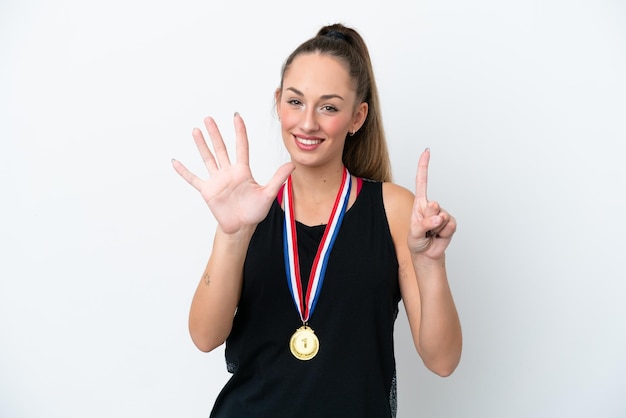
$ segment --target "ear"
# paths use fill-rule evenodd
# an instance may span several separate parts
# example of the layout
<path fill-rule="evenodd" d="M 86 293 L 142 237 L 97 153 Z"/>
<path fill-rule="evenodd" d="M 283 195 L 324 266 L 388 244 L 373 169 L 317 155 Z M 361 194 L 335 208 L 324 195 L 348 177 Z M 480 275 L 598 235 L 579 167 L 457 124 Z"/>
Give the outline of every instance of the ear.
<path fill-rule="evenodd" d="M 277 113 L 278 114 L 280 113 L 281 97 L 281 89 L 279 88 L 277 88 L 275 92 L 275 105 Z"/>
<path fill-rule="evenodd" d="M 369 107 L 367 102 L 361 102 L 357 107 L 353 120 L 353 124 L 352 131 L 355 132 L 359 130 L 362 126 L 367 118 Z"/>

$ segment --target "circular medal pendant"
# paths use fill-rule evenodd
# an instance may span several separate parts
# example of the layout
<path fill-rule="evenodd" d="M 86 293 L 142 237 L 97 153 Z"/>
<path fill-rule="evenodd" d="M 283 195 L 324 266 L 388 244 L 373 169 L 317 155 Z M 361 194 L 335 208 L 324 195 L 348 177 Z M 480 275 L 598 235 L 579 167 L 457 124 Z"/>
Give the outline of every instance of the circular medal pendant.
<path fill-rule="evenodd" d="M 291 352 L 298 360 L 310 360 L 317 355 L 319 348 L 319 341 L 313 330 L 309 327 L 305 325 L 296 330 L 292 336 L 289 344 Z"/>

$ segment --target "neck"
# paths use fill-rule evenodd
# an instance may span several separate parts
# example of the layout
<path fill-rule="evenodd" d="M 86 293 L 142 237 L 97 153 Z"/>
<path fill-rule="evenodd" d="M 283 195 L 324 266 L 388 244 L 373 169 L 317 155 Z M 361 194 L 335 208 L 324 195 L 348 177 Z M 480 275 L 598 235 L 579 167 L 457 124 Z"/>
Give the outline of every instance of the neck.
<path fill-rule="evenodd" d="M 295 216 L 297 220 L 307 225 L 317 225 L 326 223 L 330 214 L 340 188 L 344 170 L 345 169 L 342 165 L 332 170 L 314 170 L 298 167 L 292 174 L 292 182 L 295 211 Z"/>
<path fill-rule="evenodd" d="M 342 164 L 331 169 L 327 168 L 323 170 L 317 169 L 312 169 L 309 167 L 298 167 L 292 174 L 292 181 L 294 194 L 301 198 L 324 198 L 329 195 L 335 196 L 340 186 L 345 168 Z"/>

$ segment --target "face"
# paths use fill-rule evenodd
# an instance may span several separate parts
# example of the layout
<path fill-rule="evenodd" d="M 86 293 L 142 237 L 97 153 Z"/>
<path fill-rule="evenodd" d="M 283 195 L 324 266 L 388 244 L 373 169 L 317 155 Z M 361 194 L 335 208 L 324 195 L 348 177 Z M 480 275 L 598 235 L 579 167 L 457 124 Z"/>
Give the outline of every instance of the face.
<path fill-rule="evenodd" d="M 319 54 L 309 54 L 296 57 L 284 75 L 282 90 L 276 91 L 276 101 L 278 113 L 281 124 L 283 140 L 293 162 L 310 166 L 341 165 L 343 148 L 348 133 L 360 129 L 367 115 L 367 103 L 357 103 L 355 91 L 345 64 L 333 57 Z"/>

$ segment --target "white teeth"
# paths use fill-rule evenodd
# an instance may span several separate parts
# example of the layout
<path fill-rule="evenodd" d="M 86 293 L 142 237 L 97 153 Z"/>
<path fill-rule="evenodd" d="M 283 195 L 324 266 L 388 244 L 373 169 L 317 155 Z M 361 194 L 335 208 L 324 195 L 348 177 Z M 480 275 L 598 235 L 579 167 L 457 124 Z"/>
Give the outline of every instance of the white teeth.
<path fill-rule="evenodd" d="M 315 145 L 320 143 L 323 141 L 319 140 L 306 139 L 298 137 L 297 138 L 298 142 L 304 145 Z"/>

